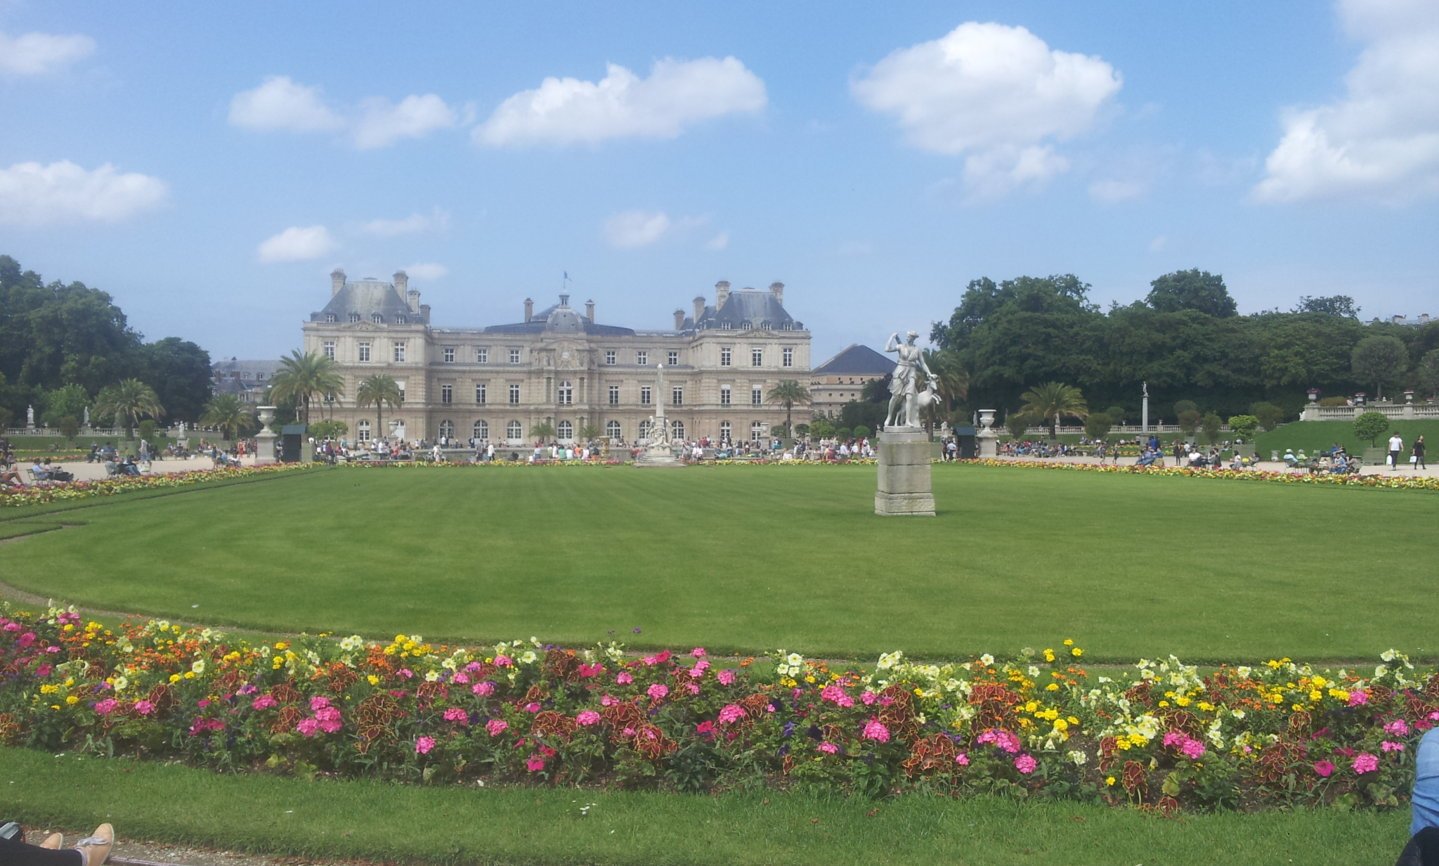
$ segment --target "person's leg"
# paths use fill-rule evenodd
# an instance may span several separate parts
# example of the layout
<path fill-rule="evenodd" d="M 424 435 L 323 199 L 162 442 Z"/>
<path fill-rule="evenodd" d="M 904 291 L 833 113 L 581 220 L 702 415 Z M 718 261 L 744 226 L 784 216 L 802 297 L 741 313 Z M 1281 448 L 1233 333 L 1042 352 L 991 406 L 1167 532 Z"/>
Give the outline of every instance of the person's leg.
<path fill-rule="evenodd" d="M 0 839 L 0 862 L 9 866 L 86 866 L 84 855 L 75 849 L 63 850 L 53 850 L 25 843 L 16 839 Z"/>
<path fill-rule="evenodd" d="M 1421 740 L 1415 759 L 1415 780 L 1411 801 L 1412 818 L 1410 832 L 1412 837 L 1426 827 L 1439 827 L 1439 727 L 1427 732 Z"/>

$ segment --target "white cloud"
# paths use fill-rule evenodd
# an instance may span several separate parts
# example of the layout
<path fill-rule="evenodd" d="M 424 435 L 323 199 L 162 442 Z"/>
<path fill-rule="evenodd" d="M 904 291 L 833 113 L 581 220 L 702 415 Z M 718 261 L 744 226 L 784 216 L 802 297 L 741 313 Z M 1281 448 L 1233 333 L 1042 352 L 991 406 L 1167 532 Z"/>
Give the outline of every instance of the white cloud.
<path fill-rule="evenodd" d="M 1396 202 L 1439 194 L 1439 50 L 1439 5 L 1430 0 L 1342 0 L 1338 11 L 1350 36 L 1363 43 L 1363 51 L 1345 79 L 1345 98 L 1319 107 L 1289 108 L 1282 113 L 1283 136 L 1265 162 L 1265 176 L 1252 192 L 1259 202 L 1284 203 L 1331 198 L 1358 198 Z"/>
<path fill-rule="evenodd" d="M 1068 160 L 1054 151 L 1052 144 L 1089 131 L 1121 87 L 1121 77 L 1110 64 L 1097 57 L 1055 50 L 1025 28 L 968 21 L 940 39 L 897 50 L 850 83 L 855 99 L 871 110 L 896 116 L 911 145 L 932 152 L 966 157 L 964 177 L 973 195 L 994 196 L 1020 185 L 1037 185 L 1068 169 Z"/>
<path fill-rule="evenodd" d="M 360 226 L 360 232 L 381 237 L 388 237 L 437 231 L 443 231 L 448 228 L 450 215 L 448 211 L 436 208 L 428 215 L 416 213 L 402 219 L 374 219 Z"/>
<path fill-rule="evenodd" d="M 712 251 L 722 251 L 728 248 L 730 241 L 730 236 L 728 231 L 721 231 L 705 243 L 705 248 Z"/>
<path fill-rule="evenodd" d="M 760 112 L 767 104 L 765 84 L 735 57 L 679 61 L 666 58 L 655 63 L 648 78 L 641 78 L 623 66 L 609 64 L 606 76 L 598 82 L 569 78 L 546 78 L 538 89 L 523 91 L 507 98 L 473 134 L 476 143 L 496 147 L 538 144 L 560 145 L 591 144 L 618 137 L 675 138 L 693 123 L 730 114 Z"/>
<path fill-rule="evenodd" d="M 627 211 L 615 214 L 606 219 L 603 228 L 603 232 L 608 243 L 614 247 L 624 249 L 641 247 L 655 243 L 669 231 L 671 224 L 669 217 L 662 212 Z"/>
<path fill-rule="evenodd" d="M 335 243 L 327 228 L 321 225 L 302 227 L 290 227 L 262 242 L 257 249 L 260 262 L 271 263 L 316 259 L 327 255 L 335 249 Z"/>
<path fill-rule="evenodd" d="M 420 138 L 434 131 L 456 126 L 457 114 L 437 94 L 409 95 L 397 105 L 382 97 L 375 97 L 364 101 L 354 129 L 355 145 L 361 149 L 371 149 L 385 147 L 405 138 Z"/>
<path fill-rule="evenodd" d="M 0 171 L 0 223 L 29 226 L 93 221 L 117 222 L 163 205 L 168 196 L 168 185 L 160 179 L 139 173 L 122 173 L 108 163 L 90 171 L 68 160 L 43 165 L 37 162 L 18 163 Z"/>
<path fill-rule="evenodd" d="M 286 76 L 270 76 L 256 89 L 239 92 L 232 98 L 228 118 L 231 125 L 249 129 L 264 131 L 317 132 L 336 130 L 344 126 L 344 120 L 324 103 L 319 88 L 298 84 Z"/>
<path fill-rule="evenodd" d="M 447 276 L 449 272 L 448 268 L 438 263 L 419 263 L 408 266 L 404 270 L 411 279 L 434 281 Z"/>
<path fill-rule="evenodd" d="M 27 33 L 14 38 L 0 32 L 0 73 L 21 76 L 35 76 L 53 73 L 89 55 L 94 51 L 96 44 L 91 37 L 80 34 L 63 34 Z"/>
<path fill-rule="evenodd" d="M 1108 178 L 1094 181 L 1090 184 L 1089 189 L 1090 196 L 1097 201 L 1105 203 L 1115 203 L 1139 198 L 1147 192 L 1147 185 L 1135 179 Z"/>

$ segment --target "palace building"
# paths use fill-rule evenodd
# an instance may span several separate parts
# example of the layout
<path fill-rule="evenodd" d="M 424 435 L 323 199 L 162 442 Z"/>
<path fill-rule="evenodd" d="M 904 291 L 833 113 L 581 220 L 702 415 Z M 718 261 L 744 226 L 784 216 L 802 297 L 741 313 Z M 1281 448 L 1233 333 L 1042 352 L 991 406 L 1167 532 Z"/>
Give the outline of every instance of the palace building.
<path fill-rule="evenodd" d="M 728 281 L 716 283 L 713 303 L 695 296 L 691 310 L 675 309 L 672 329 L 646 330 L 597 323 L 593 300 L 576 310 L 565 293 L 554 305 L 538 311 L 528 298 L 519 322 L 472 328 L 433 327 L 429 308 L 401 270 L 389 281 L 370 278 L 349 280 L 341 269 L 332 272 L 330 301 L 303 324 L 303 351 L 331 357 L 344 380 L 344 390 L 312 404 L 312 421 L 322 416 L 347 423 L 349 439 L 365 441 L 382 435 L 410 439 L 478 440 L 511 447 L 534 444 L 536 428 L 546 424 L 561 444 L 592 439 L 629 444 L 646 438 L 660 400 L 672 440 L 754 441 L 765 439 L 785 418 L 784 406 L 767 401 L 767 395 L 782 379 L 809 380 L 811 334 L 784 309 L 784 284 L 775 282 L 766 290 L 732 290 Z M 379 373 L 394 377 L 403 396 L 399 408 L 383 408 L 384 430 L 376 430 L 376 407 L 358 407 L 355 397 L 362 379 Z"/>

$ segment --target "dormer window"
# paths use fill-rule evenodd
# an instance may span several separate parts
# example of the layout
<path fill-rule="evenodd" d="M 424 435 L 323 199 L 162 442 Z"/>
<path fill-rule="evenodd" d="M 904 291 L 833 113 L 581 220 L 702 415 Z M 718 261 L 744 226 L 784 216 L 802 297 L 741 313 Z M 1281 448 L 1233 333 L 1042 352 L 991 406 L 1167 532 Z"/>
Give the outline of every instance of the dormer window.
<path fill-rule="evenodd" d="M 337 319 L 335 314 L 326 314 L 325 319 L 325 323 L 336 323 Z"/>
<path fill-rule="evenodd" d="M 406 324 L 407 320 L 406 316 L 402 315 L 396 316 L 396 324 Z"/>
<path fill-rule="evenodd" d="M 357 313 L 350 313 L 348 319 L 350 323 L 357 323 L 361 321 L 361 316 Z"/>
<path fill-rule="evenodd" d="M 381 314 L 376 313 L 372 314 L 371 321 L 375 324 L 383 324 L 383 318 Z"/>

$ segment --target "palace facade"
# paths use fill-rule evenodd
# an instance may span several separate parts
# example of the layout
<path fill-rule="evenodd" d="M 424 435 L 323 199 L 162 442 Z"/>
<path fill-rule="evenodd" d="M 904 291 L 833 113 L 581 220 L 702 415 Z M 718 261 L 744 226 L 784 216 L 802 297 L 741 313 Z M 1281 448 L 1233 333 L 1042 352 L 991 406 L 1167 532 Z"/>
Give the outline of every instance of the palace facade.
<path fill-rule="evenodd" d="M 350 281 L 342 270 L 332 272 L 330 301 L 303 324 L 303 350 L 332 358 L 344 380 L 344 390 L 313 405 L 313 421 L 322 415 L 348 424 L 350 439 L 365 441 L 381 435 L 410 439 L 478 440 L 506 448 L 534 444 L 534 431 L 548 424 L 552 438 L 566 444 L 594 437 L 616 444 L 645 440 L 660 402 L 673 440 L 760 441 L 785 420 L 784 406 L 768 402 L 767 393 L 782 380 L 809 381 L 811 334 L 784 309 L 784 284 L 775 282 L 767 290 L 731 289 L 729 282 L 717 282 L 712 305 L 702 295 L 693 298 L 691 310 L 675 309 L 672 330 L 645 330 L 597 323 L 594 301 L 574 310 L 566 293 L 552 306 L 539 310 L 526 298 L 522 318 L 514 323 L 472 328 L 434 328 L 429 308 L 401 270 L 390 281 L 368 278 Z M 355 404 L 360 381 L 377 373 L 394 377 L 404 397 L 399 408 L 383 408 L 383 430 L 376 429 L 376 407 Z"/>

